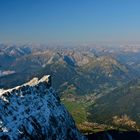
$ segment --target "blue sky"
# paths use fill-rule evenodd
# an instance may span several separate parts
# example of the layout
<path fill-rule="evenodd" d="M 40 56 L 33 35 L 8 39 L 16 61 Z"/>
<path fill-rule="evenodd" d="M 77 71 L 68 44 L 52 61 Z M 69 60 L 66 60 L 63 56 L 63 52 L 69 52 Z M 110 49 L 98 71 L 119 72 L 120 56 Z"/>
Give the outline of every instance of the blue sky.
<path fill-rule="evenodd" d="M 7 43 L 29 43 L 69 43 L 108 42 L 119 42 L 140 41 L 140 0 L 0 0 L 0 42 Z"/>

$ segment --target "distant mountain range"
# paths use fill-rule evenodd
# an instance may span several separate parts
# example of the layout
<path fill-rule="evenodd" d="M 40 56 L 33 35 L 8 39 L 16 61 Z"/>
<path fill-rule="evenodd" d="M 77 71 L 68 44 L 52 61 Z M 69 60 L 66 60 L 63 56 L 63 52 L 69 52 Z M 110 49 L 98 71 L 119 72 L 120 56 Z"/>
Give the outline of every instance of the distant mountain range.
<path fill-rule="evenodd" d="M 8 70 L 15 71 L 15 73 L 11 74 L 5 76 L 0 78 L 3 82 L 0 82 L 0 86 L 3 87 L 10 87 L 15 86 L 22 83 L 27 80 L 31 77 L 37 75 L 41 76 L 47 73 L 53 75 L 54 81 L 59 81 L 59 83 L 54 83 L 54 86 L 59 90 L 63 91 L 67 89 L 67 87 L 71 87 L 71 86 L 76 88 L 76 93 L 84 94 L 86 93 L 93 92 L 96 88 L 97 90 L 101 88 L 103 88 L 105 84 L 106 85 L 110 87 L 113 87 L 119 84 L 121 84 L 132 77 L 134 75 L 128 72 L 130 71 L 127 67 L 111 56 L 107 55 L 96 55 L 96 52 L 91 51 L 91 49 L 85 51 L 81 50 L 65 49 L 63 50 L 47 48 L 45 51 L 35 51 L 31 52 L 32 49 L 28 48 L 24 49 L 25 50 L 24 55 L 22 54 L 19 55 L 19 51 L 15 51 L 15 50 L 23 50 L 19 47 L 18 49 L 17 48 L 13 50 L 15 53 L 10 60 L 5 58 L 5 64 L 1 63 L 1 69 L 4 71 Z M 10 57 L 11 51 L 10 52 L 6 54 Z M 12 50 L 13 46 L 11 49 L 8 50 Z M 3 55 L 0 57 L 4 57 Z M 4 49 L 7 50 L 9 49 Z"/>
<path fill-rule="evenodd" d="M 63 102 L 71 112 L 78 124 L 87 121 L 95 122 L 113 125 L 113 118 L 122 119 L 123 117 L 128 120 L 135 121 L 139 126 L 139 110 L 138 108 L 139 104 L 138 100 L 140 96 L 138 83 L 140 74 L 140 46 L 120 46 L 116 47 L 112 46 L 100 46 L 60 47 L 51 47 L 43 45 L 43 46 L 24 45 L 20 46 L 6 45 L 0 44 L 0 88 L 11 88 L 18 85 L 22 84 L 32 78 L 36 76 L 41 78 L 44 75 L 48 74 L 52 75 L 53 86 L 59 94 Z"/>

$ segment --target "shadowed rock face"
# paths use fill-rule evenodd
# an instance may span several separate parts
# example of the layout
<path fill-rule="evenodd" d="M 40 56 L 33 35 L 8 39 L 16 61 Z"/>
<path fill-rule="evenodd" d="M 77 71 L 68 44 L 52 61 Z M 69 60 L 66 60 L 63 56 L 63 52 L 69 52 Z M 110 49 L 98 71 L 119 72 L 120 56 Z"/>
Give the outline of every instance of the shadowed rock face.
<path fill-rule="evenodd" d="M 79 132 L 75 126 L 75 124 L 71 116 L 65 108 L 61 103 L 58 96 L 51 86 L 51 77 L 49 76 L 45 76 L 41 79 L 39 81 L 37 77 L 28 82 L 23 85 L 4 91 L 5 90 L 0 90 L 0 139 L 5 140 L 5 139 L 16 140 L 28 140 L 32 139 L 39 140 L 73 140 L 80 140 L 85 138 L 79 133 Z"/>

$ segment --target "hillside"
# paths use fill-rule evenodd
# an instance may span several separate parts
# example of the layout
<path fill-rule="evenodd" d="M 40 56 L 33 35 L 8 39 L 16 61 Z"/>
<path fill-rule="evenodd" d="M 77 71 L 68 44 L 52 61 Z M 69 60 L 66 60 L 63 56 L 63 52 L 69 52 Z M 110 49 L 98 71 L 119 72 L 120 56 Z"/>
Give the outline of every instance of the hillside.
<path fill-rule="evenodd" d="M 140 110 L 139 105 L 140 107 L 140 80 L 138 79 L 130 82 L 124 86 L 120 87 L 122 88 L 117 88 L 110 93 L 105 95 L 98 99 L 97 99 L 95 103 L 89 107 L 89 113 L 90 111 L 89 119 L 92 120 L 93 120 L 99 123 L 103 123 L 112 124 L 116 125 L 115 120 L 125 121 L 125 120 L 130 122 L 131 123 L 125 126 L 124 124 L 124 127 L 136 129 L 138 126 L 140 129 L 140 120 L 139 116 Z M 121 122 L 119 125 L 123 127 L 123 123 L 122 125 Z"/>

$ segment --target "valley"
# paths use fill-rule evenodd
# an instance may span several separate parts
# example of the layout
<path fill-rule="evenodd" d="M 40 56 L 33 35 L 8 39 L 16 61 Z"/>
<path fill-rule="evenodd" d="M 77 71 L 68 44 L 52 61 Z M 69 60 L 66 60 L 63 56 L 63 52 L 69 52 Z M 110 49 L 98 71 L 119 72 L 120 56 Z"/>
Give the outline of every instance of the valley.
<path fill-rule="evenodd" d="M 139 108 L 140 90 L 139 78 L 140 74 L 139 67 L 140 69 L 140 46 L 133 46 L 109 47 L 99 46 L 101 47 L 93 46 L 65 47 L 60 47 L 38 46 L 28 45 L 16 46 L 1 44 L 0 47 L 0 88 L 3 89 L 11 88 L 22 84 L 28 81 L 34 77 L 41 77 L 47 74 L 51 75 L 53 82 L 53 86 L 59 94 L 63 103 L 67 108 L 71 114 L 74 118 L 79 129 L 84 133 L 111 129 L 132 130 L 140 130 L 140 118 L 139 116 L 140 112 Z M 117 121 L 123 122 L 124 125 L 120 125 Z"/>

